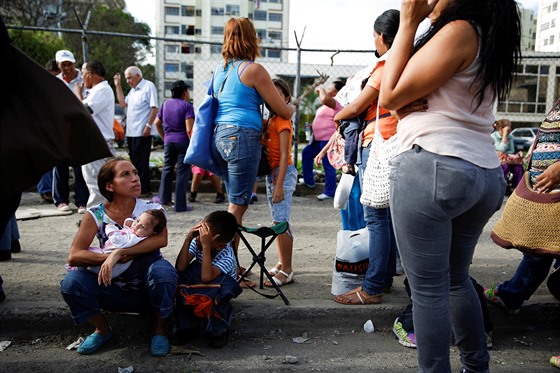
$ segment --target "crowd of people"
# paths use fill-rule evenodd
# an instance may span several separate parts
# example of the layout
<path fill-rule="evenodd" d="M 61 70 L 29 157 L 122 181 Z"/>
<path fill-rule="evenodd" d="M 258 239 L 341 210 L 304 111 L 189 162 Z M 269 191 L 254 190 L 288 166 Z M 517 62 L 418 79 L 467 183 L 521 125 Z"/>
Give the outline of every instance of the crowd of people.
<path fill-rule="evenodd" d="M 374 136 L 396 140 L 398 147 L 388 170 L 390 200 L 384 208 L 364 203 L 349 220 L 369 231 L 369 266 L 362 285 L 333 299 L 343 305 L 376 305 L 392 290 L 398 260 L 402 263 L 411 304 L 394 322 L 393 331 L 403 346 L 417 348 L 420 372 L 451 372 L 449 348 L 454 337 L 464 372 L 489 372 L 492 328 L 486 304 L 497 305 L 513 315 L 547 277 L 552 294 L 559 298 L 560 251 L 535 255 L 526 252 L 513 279 L 485 289 L 468 274 L 479 236 L 492 215 L 503 205 L 507 179 L 514 189 L 524 179 L 523 161 L 512 146 L 510 121 L 494 119 L 494 101 L 506 97 L 518 66 L 520 35 L 518 10 L 515 1 L 442 1 L 404 1 L 401 10 L 387 10 L 373 24 L 376 59 L 354 100 L 344 105 L 337 98 L 345 86 L 339 79 L 316 89 L 321 105 L 312 124 L 313 137 L 302 153 L 303 185 L 314 189 L 313 162 L 321 163 L 325 171 L 325 188 L 317 197 L 320 201 L 336 197 L 336 171 L 325 153 L 336 131 L 344 135 L 347 166 L 343 172 L 358 178 L 351 186 L 360 195 L 372 162 L 379 162 Z M 293 133 L 290 87 L 284 80 L 272 78 L 264 67 L 255 61 L 259 56 L 259 41 L 253 24 L 248 18 L 232 18 L 225 23 L 222 62 L 215 70 L 212 89 L 220 92 L 212 148 L 208 151 L 220 162 L 220 175 L 226 187 L 223 193 L 219 177 L 195 167 L 188 201 L 195 203 L 201 178 L 208 175 L 216 188 L 216 202 L 229 201 L 227 210 L 210 213 L 189 229 L 174 266 L 160 255 L 168 236 L 165 207 L 173 207 L 176 212 L 188 211 L 187 194 L 190 166 L 183 163 L 193 129 L 195 112 L 189 101 L 189 86 L 181 80 L 172 84 L 172 97 L 159 107 L 155 85 L 142 77 L 139 67 L 131 66 L 123 72 L 130 91 L 125 97 L 119 72 L 113 77 L 118 103 L 127 110 L 126 137 L 130 159 L 108 157 L 74 168 L 76 205 L 84 216 L 70 248 L 67 273 L 61 283 L 61 292 L 76 325 L 87 322 L 95 329 L 77 349 L 80 354 L 92 354 L 112 338 L 112 330 L 102 311 L 151 312 L 154 320 L 150 348 L 152 356 L 164 356 L 170 352 L 170 343 L 181 344 L 201 334 L 207 335 L 211 347 L 225 346 L 233 313 L 229 301 L 241 293 L 238 277 L 245 272 L 237 257 L 238 237 L 235 233 L 252 201 L 262 146 L 270 170 L 265 177 L 268 202 L 273 224 L 288 223 L 288 229 L 277 238 L 278 263 L 270 269 L 271 279 L 264 286 L 283 286 L 294 282 L 293 237 L 289 222 L 298 176 L 291 156 Z M 89 111 L 109 146 L 113 148 L 114 93 L 107 82 L 105 69 L 100 61 L 86 61 L 78 71 L 72 52 L 61 50 L 49 65 Z M 529 186 L 541 194 L 560 193 L 560 99 L 543 122 L 532 152 Z M 40 190 L 41 197 L 54 203 L 60 211 L 69 211 L 68 164 L 57 165 L 53 171 L 52 192 Z M 149 166 L 152 134 L 156 130 L 164 140 L 164 166 L 158 195 L 151 196 Z M 432 26 L 416 40 L 418 25 L 428 17 Z M 9 228 L 3 233 L 11 243 L 19 238 Z M 358 117 L 360 125 L 351 128 L 340 124 Z M 175 167 L 177 173 L 174 203 L 171 188 Z M 269 110 L 268 120 L 262 121 L 262 105 Z M 96 236 L 100 246 L 89 247 Z M 557 270 L 549 275 L 552 264 Z"/>

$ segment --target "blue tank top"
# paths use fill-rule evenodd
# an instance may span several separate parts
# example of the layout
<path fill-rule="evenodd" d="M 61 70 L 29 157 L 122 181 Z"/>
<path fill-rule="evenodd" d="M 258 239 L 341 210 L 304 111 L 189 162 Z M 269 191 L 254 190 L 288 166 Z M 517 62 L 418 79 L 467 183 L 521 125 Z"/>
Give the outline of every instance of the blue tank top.
<path fill-rule="evenodd" d="M 215 74 L 213 87 L 216 97 L 223 81 L 229 70 L 233 67 L 237 70 L 230 73 L 219 97 L 219 106 L 215 122 L 217 124 L 231 124 L 246 128 L 251 128 L 260 131 L 262 126 L 262 120 L 260 107 L 263 103 L 263 99 L 255 89 L 247 86 L 241 82 L 239 77 L 243 70 L 239 71 L 239 67 L 242 61 L 229 62 L 224 70 L 222 64 L 217 70 Z M 247 63 L 244 68 L 249 65 Z"/>

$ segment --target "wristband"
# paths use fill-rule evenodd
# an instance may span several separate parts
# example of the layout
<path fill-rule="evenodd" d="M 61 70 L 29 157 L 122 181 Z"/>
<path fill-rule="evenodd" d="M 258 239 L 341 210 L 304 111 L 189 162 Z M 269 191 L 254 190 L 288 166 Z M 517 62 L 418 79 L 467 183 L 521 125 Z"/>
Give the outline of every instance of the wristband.
<path fill-rule="evenodd" d="M 145 126 L 151 129 L 152 127 L 153 126 L 148 123 L 147 122 Z"/>

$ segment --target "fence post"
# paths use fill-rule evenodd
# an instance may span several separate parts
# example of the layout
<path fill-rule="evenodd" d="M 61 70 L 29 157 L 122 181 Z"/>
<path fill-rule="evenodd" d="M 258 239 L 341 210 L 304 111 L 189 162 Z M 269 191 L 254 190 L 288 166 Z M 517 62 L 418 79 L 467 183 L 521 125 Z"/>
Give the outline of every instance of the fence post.
<path fill-rule="evenodd" d="M 296 74 L 294 84 L 294 97 L 299 98 L 301 87 L 301 42 L 303 38 L 305 31 L 305 27 L 301 39 L 298 39 L 296 32 L 294 31 L 297 47 L 296 70 Z M 295 168 L 297 169 L 299 150 L 298 152 L 299 144 L 299 136 L 300 114 L 300 106 L 301 102 L 300 101 L 296 107 L 295 113 L 294 130 L 295 135 L 294 154 L 293 160 Z"/>
<path fill-rule="evenodd" d="M 77 13 L 77 12 L 74 6 L 73 9 L 76 16 L 82 30 L 81 37 L 82 43 L 83 63 L 87 62 L 89 58 L 88 39 L 86 33 L 86 32 L 89 22 L 91 14 L 91 11 L 88 10 L 88 12 L 86 18 L 85 24 L 82 24 L 81 20 Z"/>

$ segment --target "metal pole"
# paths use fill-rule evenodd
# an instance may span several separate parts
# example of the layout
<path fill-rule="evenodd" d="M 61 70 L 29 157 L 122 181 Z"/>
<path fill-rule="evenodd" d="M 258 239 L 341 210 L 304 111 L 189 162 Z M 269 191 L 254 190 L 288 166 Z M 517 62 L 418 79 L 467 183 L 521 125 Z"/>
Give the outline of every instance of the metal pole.
<path fill-rule="evenodd" d="M 301 39 L 298 39 L 296 31 L 294 31 L 297 47 L 296 70 L 296 74 L 294 84 L 294 97 L 298 98 L 300 94 L 301 84 L 301 42 L 303 38 L 305 31 L 305 27 Z M 297 168 L 299 151 L 298 152 L 299 144 L 300 108 L 301 101 L 296 107 L 294 125 L 295 140 L 294 143 L 294 164 Z"/>
<path fill-rule="evenodd" d="M 88 12 L 86 18 L 85 24 L 82 23 L 80 18 L 77 13 L 77 12 L 74 6 L 73 10 L 82 30 L 81 35 L 82 44 L 83 60 L 84 63 L 88 61 L 89 60 L 89 56 L 88 39 L 86 33 L 87 27 L 88 27 L 91 14 L 91 11 L 88 10 Z"/>

